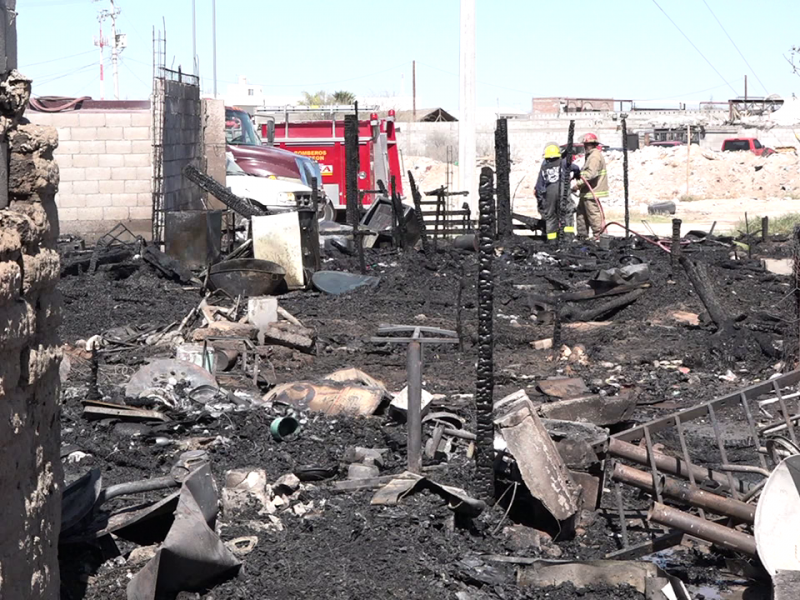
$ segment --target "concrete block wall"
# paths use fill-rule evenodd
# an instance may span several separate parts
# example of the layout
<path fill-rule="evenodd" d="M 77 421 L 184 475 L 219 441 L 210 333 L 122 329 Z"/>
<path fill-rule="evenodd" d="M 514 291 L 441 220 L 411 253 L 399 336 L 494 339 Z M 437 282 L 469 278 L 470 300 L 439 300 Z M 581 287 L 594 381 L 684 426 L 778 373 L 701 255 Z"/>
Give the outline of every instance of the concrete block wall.
<path fill-rule="evenodd" d="M 8 134 L 9 160 L 8 207 L 0 211 L 0 504 L 3 516 L 0 520 L 0 598 L 35 598 L 39 600 L 56 600 L 59 596 L 58 541 L 61 513 L 62 472 L 60 459 L 59 380 L 60 346 L 58 340 L 61 300 L 56 287 L 60 270 L 56 241 L 59 231 L 55 197 L 59 172 L 52 155 L 58 141 L 55 129 L 31 124 L 24 124 L 0 132 L 2 139 Z M 3 82 L 0 103 L 4 125 L 15 122 L 27 103 L 30 91 L 30 81 L 26 80 L 25 97 L 13 115 L 9 115 L 8 86 Z"/>
<path fill-rule="evenodd" d="M 198 86 L 171 80 L 167 80 L 164 87 L 163 162 L 163 177 L 164 209 L 168 211 L 177 210 L 202 210 L 204 194 L 201 189 L 183 177 L 182 170 L 187 164 L 193 164 L 201 170 L 205 170 L 205 160 L 203 126 L 203 110 L 200 99 L 200 91 Z"/>
<path fill-rule="evenodd" d="M 61 172 L 61 182 L 56 198 L 62 232 L 82 235 L 91 240 L 102 235 L 121 222 L 138 234 L 149 236 L 151 229 L 152 207 L 152 119 L 150 110 L 83 110 L 55 113 L 28 112 L 26 116 L 33 123 L 54 127 L 58 132 L 60 142 L 55 154 Z"/>

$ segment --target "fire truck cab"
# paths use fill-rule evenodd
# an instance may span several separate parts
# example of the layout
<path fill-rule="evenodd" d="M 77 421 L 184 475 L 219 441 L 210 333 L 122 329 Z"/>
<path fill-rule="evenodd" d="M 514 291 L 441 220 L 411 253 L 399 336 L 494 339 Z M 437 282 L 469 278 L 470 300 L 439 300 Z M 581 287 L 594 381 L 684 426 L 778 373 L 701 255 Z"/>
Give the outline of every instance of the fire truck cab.
<path fill-rule="evenodd" d="M 338 212 L 346 210 L 346 166 L 344 136 L 344 120 L 336 117 L 354 113 L 353 106 L 327 106 L 323 107 L 284 107 L 259 109 L 256 113 L 256 120 L 261 122 L 261 137 L 268 144 L 312 159 L 319 163 L 324 190 Z M 395 177 L 395 190 L 403 197 L 402 172 L 396 134 L 394 111 L 389 111 L 388 117 L 379 119 L 376 112 L 371 112 L 369 120 L 359 120 L 359 162 L 358 185 L 365 205 L 372 204 L 373 194 L 367 191 L 378 189 L 378 181 L 382 181 L 388 190 L 391 185 L 391 178 Z"/>

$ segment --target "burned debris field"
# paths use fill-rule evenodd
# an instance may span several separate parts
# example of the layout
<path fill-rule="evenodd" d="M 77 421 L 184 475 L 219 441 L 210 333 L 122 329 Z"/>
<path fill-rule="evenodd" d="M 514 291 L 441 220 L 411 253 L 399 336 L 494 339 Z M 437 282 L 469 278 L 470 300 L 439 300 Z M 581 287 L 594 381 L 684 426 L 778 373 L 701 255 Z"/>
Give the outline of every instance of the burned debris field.
<path fill-rule="evenodd" d="M 652 243 L 636 238 L 555 246 L 513 235 L 492 244 L 495 494 L 490 499 L 475 485 L 478 448 L 475 396 L 479 340 L 478 253 L 441 240 L 429 250 L 365 249 L 366 271 L 378 281 L 338 295 L 301 289 L 277 296 L 279 332 L 257 332 L 247 298 L 205 291 L 201 281 L 181 280 L 135 252 L 88 269 L 76 239 L 61 243 L 63 280 L 62 454 L 66 483 L 76 494 L 65 493 L 60 551 L 62 598 L 338 598 L 685 598 L 770 597 L 769 575 L 756 557 L 752 515 L 760 494 L 742 499 L 765 475 L 724 469 L 761 464 L 766 425 L 781 421 L 797 380 L 790 368 L 796 351 L 794 280 L 765 268 L 763 258 L 781 261 L 791 254 L 791 239 L 750 239 L 750 255 L 729 238 L 687 234 L 681 261 Z M 408 408 L 394 396 L 409 384 L 407 344 L 374 340 L 386 324 L 456 331 L 454 343 L 425 343 L 422 358 L 422 471 L 409 474 Z M 636 427 L 773 380 L 748 395 L 755 438 L 744 416 L 725 412 L 732 402 L 686 418 L 681 428 L 655 426 L 645 434 Z M 683 527 L 653 521 L 653 505 L 715 523 L 711 534 L 689 535 Z M 667 495 L 668 485 L 652 490 L 654 458 L 657 478 L 728 501 L 718 510 Z M 323 260 L 324 271 L 359 273 L 359 258 L 332 249 Z M 202 356 L 188 375 L 173 363 L 177 351 L 194 341 Z M 710 476 L 687 481 L 664 464 L 687 459 Z M 713 296 L 710 312 L 686 272 L 699 269 Z M 166 480 L 161 490 L 146 485 L 118 495 L 108 492 L 120 483 Z M 143 389 L 132 386 L 148 364 L 164 367 Z M 197 375 L 209 347 L 213 347 L 216 374 Z M 638 487 L 620 479 L 623 472 L 646 475 Z M 782 454 L 778 448 L 761 467 L 771 469 Z M 180 533 L 205 531 L 194 543 Z M 733 519 L 728 503 L 747 514 Z M 537 476 L 545 464 L 554 481 Z M 782 438 L 794 437 L 791 421 Z"/>

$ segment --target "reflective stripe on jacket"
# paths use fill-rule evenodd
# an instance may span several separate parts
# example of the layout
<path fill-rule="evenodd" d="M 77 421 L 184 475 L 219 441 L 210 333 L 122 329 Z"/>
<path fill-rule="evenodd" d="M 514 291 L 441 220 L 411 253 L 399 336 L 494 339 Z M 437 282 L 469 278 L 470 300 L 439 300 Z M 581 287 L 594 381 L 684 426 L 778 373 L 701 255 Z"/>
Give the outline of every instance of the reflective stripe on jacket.
<path fill-rule="evenodd" d="M 605 159 L 600 148 L 591 151 L 586 157 L 584 166 L 581 172 L 581 177 L 586 180 L 591 187 L 598 198 L 608 197 L 609 190 Z M 580 197 L 583 199 L 592 199 L 592 191 L 582 182 L 580 186 Z"/>

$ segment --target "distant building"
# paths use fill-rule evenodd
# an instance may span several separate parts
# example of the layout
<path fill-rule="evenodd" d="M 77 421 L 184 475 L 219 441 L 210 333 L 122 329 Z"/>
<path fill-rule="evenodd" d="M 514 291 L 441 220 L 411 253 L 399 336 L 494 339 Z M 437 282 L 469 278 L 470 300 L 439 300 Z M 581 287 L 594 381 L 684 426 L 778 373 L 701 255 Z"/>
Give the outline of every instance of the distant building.
<path fill-rule="evenodd" d="M 631 101 L 627 100 L 617 100 L 609 98 L 577 98 L 555 97 L 548 97 L 544 98 L 532 98 L 532 114 L 538 115 L 585 112 L 612 112 L 617 110 L 621 111 L 625 110 L 625 103 L 630 110 Z"/>

